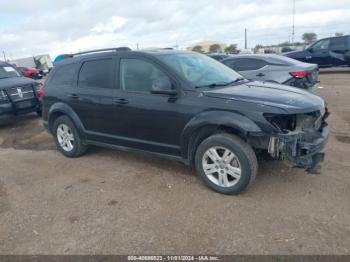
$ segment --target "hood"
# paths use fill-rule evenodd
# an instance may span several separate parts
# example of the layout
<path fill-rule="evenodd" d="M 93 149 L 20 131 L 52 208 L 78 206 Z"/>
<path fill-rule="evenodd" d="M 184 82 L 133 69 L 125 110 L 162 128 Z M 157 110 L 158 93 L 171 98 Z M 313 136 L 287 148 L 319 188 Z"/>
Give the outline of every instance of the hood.
<path fill-rule="evenodd" d="M 288 52 L 281 54 L 284 56 L 292 58 L 297 58 L 301 56 L 305 55 L 306 51 L 307 50 L 298 50 L 294 51 Z"/>
<path fill-rule="evenodd" d="M 255 81 L 239 85 L 205 91 L 204 90 L 204 95 L 217 98 L 224 99 L 234 100 L 251 103 L 280 108 L 289 114 L 310 112 L 320 110 L 325 107 L 325 103 L 323 99 L 311 93 L 298 88 L 267 82 L 259 82 Z"/>
<path fill-rule="evenodd" d="M 8 78 L 0 79 L 0 89 L 10 88 L 13 87 L 18 86 L 22 86 L 31 84 L 35 83 L 35 81 L 29 78 L 25 77 L 10 77 L 12 78 Z"/>

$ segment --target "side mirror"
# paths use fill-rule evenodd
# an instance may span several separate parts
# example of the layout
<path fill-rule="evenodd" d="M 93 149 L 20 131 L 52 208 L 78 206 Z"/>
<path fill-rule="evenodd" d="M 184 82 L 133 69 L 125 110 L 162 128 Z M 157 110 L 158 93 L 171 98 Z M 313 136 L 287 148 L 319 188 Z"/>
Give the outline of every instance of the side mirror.
<path fill-rule="evenodd" d="M 177 92 L 173 87 L 171 83 L 168 79 L 159 79 L 153 81 L 151 89 L 151 93 L 156 94 L 161 94 L 176 95 L 177 93 Z"/>
<path fill-rule="evenodd" d="M 308 51 L 311 53 L 313 53 L 313 48 L 309 48 Z"/>

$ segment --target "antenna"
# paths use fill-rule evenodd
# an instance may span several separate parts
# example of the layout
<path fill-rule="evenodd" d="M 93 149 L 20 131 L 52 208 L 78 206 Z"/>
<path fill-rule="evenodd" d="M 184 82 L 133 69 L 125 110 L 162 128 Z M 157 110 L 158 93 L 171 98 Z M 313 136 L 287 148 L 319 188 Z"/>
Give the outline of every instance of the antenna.
<path fill-rule="evenodd" d="M 292 43 L 294 43 L 295 29 L 295 0 L 293 0 L 293 6 L 292 21 Z"/>
<path fill-rule="evenodd" d="M 247 49 L 247 30 L 245 27 L 245 49 Z"/>

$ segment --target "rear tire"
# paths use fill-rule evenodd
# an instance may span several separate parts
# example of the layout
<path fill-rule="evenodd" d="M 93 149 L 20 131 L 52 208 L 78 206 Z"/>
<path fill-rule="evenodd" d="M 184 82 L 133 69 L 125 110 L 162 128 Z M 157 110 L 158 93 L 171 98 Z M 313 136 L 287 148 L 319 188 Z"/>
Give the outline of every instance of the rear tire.
<path fill-rule="evenodd" d="M 42 117 L 42 110 L 40 109 L 36 111 L 37 116 Z"/>
<path fill-rule="evenodd" d="M 56 145 L 62 154 L 66 156 L 71 158 L 78 157 L 84 154 L 87 150 L 87 146 L 82 143 L 81 139 L 77 130 L 74 124 L 69 117 L 65 116 L 59 116 L 55 121 L 53 127 L 53 134 L 55 139 Z"/>
<path fill-rule="evenodd" d="M 235 195 L 244 191 L 256 178 L 258 167 L 257 158 L 251 146 L 238 137 L 231 134 L 224 133 L 211 136 L 205 140 L 198 146 L 195 157 L 195 166 L 198 174 L 206 185 L 213 190 L 219 193 L 231 195 Z"/>

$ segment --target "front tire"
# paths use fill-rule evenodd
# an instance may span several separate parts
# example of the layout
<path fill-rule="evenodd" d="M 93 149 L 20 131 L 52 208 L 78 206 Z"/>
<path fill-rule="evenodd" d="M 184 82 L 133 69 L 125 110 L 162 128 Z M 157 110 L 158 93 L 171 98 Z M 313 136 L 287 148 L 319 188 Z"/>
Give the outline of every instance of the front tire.
<path fill-rule="evenodd" d="M 55 120 L 53 128 L 53 134 L 55 139 L 56 145 L 62 154 L 68 157 L 78 157 L 82 155 L 86 152 L 87 148 L 82 142 L 78 132 L 75 126 L 69 117 L 65 116 L 60 116 Z"/>
<path fill-rule="evenodd" d="M 244 191 L 254 180 L 257 174 L 258 166 L 256 156 L 251 146 L 235 135 L 223 133 L 211 136 L 205 140 L 198 146 L 195 157 L 195 166 L 198 174 L 206 185 L 213 190 L 219 193 L 231 195 L 235 195 Z"/>

